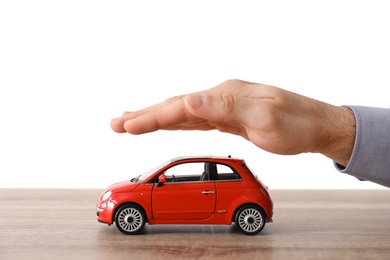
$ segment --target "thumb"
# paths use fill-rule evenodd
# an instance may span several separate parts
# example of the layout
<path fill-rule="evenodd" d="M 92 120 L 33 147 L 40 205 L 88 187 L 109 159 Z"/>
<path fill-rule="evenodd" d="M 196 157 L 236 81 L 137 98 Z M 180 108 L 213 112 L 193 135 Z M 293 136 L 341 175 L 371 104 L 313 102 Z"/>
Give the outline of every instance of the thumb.
<path fill-rule="evenodd" d="M 211 121 L 222 123 L 243 123 L 252 121 L 255 114 L 254 114 L 252 101 L 250 99 L 234 96 L 230 94 L 224 93 L 216 95 L 212 95 L 200 94 L 190 94 L 186 96 L 184 104 L 187 110 L 192 114 L 198 117 Z"/>

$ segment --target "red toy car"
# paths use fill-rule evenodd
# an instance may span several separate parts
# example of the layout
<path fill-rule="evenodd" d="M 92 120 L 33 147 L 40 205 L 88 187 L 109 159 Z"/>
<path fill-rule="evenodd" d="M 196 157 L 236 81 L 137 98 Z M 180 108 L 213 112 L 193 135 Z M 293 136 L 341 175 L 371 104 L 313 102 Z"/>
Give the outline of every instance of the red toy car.
<path fill-rule="evenodd" d="M 109 186 L 100 196 L 97 206 L 97 221 L 110 225 L 114 223 L 121 232 L 128 235 L 140 233 L 145 224 L 223 224 L 230 225 L 233 221 L 242 233 L 249 235 L 254 235 L 260 232 L 267 222 L 272 222 L 273 210 L 273 204 L 269 194 L 268 189 L 248 167 L 243 159 L 227 157 L 202 156 L 182 157 L 172 159 L 153 169 L 142 174 L 135 178 Z"/>

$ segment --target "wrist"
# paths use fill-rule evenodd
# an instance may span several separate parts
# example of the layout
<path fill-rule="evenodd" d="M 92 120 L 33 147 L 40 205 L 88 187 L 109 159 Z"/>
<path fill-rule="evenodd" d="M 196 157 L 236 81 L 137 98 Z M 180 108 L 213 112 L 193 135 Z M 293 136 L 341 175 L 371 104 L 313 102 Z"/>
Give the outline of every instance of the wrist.
<path fill-rule="evenodd" d="M 338 107 L 330 105 L 329 106 L 326 112 L 325 121 L 321 126 L 320 135 L 320 144 L 317 152 L 321 153 L 334 161 L 339 165 L 346 167 L 351 157 L 353 150 L 355 142 L 356 128 L 356 123 L 354 114 L 352 110 L 347 107 L 343 106 Z"/>

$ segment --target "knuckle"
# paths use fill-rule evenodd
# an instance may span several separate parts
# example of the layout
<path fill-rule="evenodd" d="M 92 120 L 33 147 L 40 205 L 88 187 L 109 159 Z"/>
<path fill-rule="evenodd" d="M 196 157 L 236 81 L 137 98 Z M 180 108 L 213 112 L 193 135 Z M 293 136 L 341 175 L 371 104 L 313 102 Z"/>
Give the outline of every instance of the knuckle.
<path fill-rule="evenodd" d="M 240 84 L 244 83 L 244 81 L 237 79 L 228 79 L 230 80 L 226 80 L 224 83 L 224 84 L 229 85 L 234 85 L 232 86 L 238 85 L 242 85 Z"/>
<path fill-rule="evenodd" d="M 222 95 L 222 100 L 223 110 L 227 112 L 230 112 L 234 110 L 236 102 L 234 96 L 230 94 L 224 93 Z"/>

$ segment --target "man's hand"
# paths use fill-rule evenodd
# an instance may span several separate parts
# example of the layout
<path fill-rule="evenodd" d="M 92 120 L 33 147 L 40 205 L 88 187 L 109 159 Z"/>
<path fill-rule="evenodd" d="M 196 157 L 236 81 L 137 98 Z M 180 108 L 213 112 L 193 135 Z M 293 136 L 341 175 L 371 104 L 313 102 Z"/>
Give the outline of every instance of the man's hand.
<path fill-rule="evenodd" d="M 350 158 L 354 144 L 355 136 L 355 119 L 352 111 L 345 107 L 338 107 L 291 92 L 276 87 L 237 80 L 229 80 L 213 88 L 195 93 L 171 98 L 161 103 L 133 112 L 125 112 L 121 117 L 112 119 L 111 124 L 112 129 L 119 133 L 127 132 L 133 134 L 139 134 L 161 130 L 217 130 L 241 136 L 250 141 L 260 148 L 273 153 L 288 155 L 310 152 L 322 153 L 341 165 L 346 166 Z"/>

